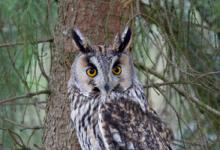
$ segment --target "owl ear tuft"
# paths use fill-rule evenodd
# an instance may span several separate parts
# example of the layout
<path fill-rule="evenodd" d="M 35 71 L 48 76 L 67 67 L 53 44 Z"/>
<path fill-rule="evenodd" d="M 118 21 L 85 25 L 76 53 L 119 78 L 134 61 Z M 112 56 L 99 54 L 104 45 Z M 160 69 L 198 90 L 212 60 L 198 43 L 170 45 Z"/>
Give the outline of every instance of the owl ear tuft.
<path fill-rule="evenodd" d="M 123 52 L 124 50 L 128 50 L 130 46 L 131 42 L 131 38 L 132 32 L 131 34 L 131 29 L 127 26 L 124 30 L 122 34 L 120 35 L 116 35 L 113 46 L 116 50 L 117 49 L 118 52 Z"/>
<path fill-rule="evenodd" d="M 80 31 L 79 29 L 75 28 L 73 29 L 72 30 L 72 37 L 74 41 L 76 46 L 82 53 L 86 53 L 90 52 L 90 48 L 87 41 L 85 39 L 83 35 Z"/>

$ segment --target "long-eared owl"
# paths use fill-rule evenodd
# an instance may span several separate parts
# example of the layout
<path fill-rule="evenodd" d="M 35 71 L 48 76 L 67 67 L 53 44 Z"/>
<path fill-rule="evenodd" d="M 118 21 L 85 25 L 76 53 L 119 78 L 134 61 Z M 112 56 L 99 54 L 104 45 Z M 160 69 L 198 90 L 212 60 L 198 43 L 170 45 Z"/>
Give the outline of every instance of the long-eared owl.
<path fill-rule="evenodd" d="M 112 45 L 91 45 L 78 29 L 73 29 L 72 34 L 73 40 L 80 53 L 76 56 L 71 68 L 71 76 L 68 82 L 68 93 L 71 103 L 71 117 L 80 145 L 83 150 L 167 150 L 171 149 L 171 136 L 170 131 L 153 110 L 149 107 L 141 85 L 136 76 L 132 59 L 130 46 L 131 40 L 131 29 L 127 26 L 122 33 L 117 35 Z"/>

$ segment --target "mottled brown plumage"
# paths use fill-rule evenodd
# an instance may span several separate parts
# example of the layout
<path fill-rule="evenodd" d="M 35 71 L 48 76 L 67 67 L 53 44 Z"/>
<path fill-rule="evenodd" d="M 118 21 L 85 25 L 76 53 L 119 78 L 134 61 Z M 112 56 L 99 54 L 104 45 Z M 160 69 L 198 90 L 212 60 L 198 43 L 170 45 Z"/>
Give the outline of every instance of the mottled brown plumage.
<path fill-rule="evenodd" d="M 168 150 L 172 148 L 170 148 L 168 140 L 169 132 L 162 121 L 158 117 L 158 116 L 148 109 L 145 113 L 138 104 L 131 100 L 123 98 L 119 100 L 112 100 L 103 104 L 100 110 L 100 125 L 103 129 L 102 134 L 106 142 L 110 149 L 151 149 L 149 150 L 158 149 Z"/>
<path fill-rule="evenodd" d="M 80 145 L 83 150 L 163 150 L 167 150 L 171 149 L 170 143 L 172 135 L 170 131 L 153 110 L 147 105 L 147 101 L 144 95 L 143 88 L 136 77 L 129 47 L 131 36 L 131 32 L 129 28 L 126 28 L 124 32 L 115 39 L 113 46 L 92 46 L 85 43 L 84 38 L 78 30 L 73 30 L 73 38 L 80 51 L 72 66 L 71 75 L 68 85 L 68 91 L 71 102 L 71 117 Z"/>

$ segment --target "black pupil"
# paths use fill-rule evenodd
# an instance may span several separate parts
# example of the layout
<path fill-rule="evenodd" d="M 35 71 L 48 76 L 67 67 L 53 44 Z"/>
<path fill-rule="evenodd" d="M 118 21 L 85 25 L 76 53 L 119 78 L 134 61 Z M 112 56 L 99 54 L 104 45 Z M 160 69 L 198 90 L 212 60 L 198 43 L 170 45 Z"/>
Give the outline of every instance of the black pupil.
<path fill-rule="evenodd" d="M 94 74 L 95 70 L 94 69 L 90 69 L 90 74 Z"/>
<path fill-rule="evenodd" d="M 114 70 L 116 71 L 114 72 L 119 72 L 119 68 L 117 67 L 116 66 Z"/>

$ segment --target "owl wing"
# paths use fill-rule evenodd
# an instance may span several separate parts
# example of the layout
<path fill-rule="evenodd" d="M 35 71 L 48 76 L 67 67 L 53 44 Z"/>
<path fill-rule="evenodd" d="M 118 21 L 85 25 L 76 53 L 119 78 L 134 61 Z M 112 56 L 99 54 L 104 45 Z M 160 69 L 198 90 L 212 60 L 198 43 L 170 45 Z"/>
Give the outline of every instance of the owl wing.
<path fill-rule="evenodd" d="M 171 150 L 170 143 L 170 131 L 160 119 L 154 111 L 150 109 L 147 110 L 147 112 L 143 112 L 140 106 L 136 103 L 130 100 L 125 99 L 117 100 L 113 100 L 103 104 L 99 111 L 99 126 L 104 143 L 106 149 L 113 150 L 118 150 L 116 149 L 125 150 L 157 150 L 161 149 L 166 150 Z"/>

